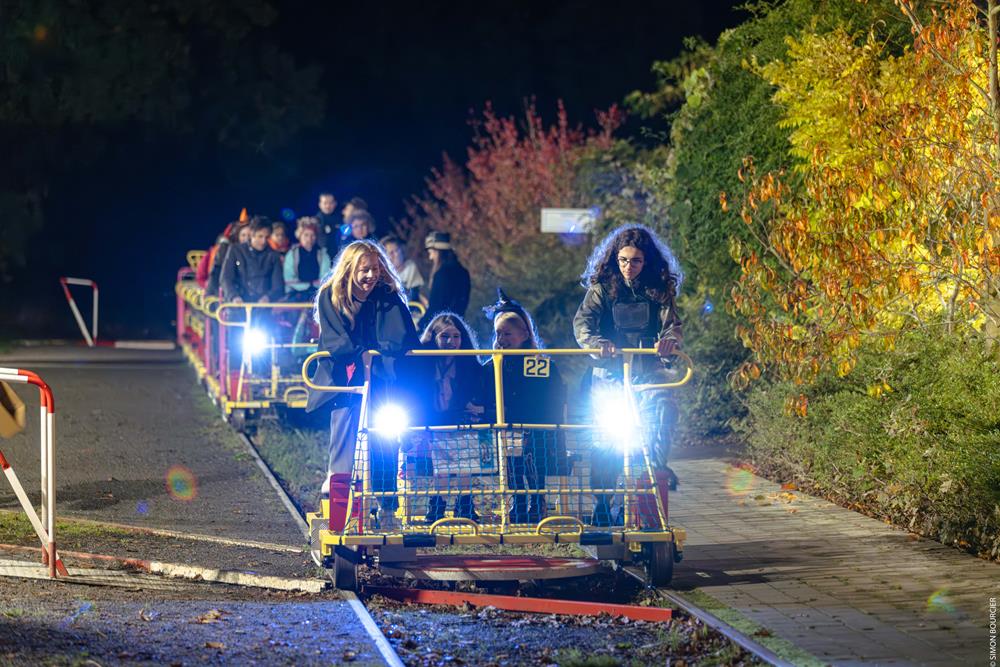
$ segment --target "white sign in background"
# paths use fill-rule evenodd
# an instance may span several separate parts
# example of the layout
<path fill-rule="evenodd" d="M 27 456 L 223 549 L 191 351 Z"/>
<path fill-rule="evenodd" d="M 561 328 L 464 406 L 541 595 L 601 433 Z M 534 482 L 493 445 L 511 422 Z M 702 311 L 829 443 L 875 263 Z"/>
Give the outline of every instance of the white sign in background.
<path fill-rule="evenodd" d="M 584 234 L 589 232 L 595 220 L 595 211 L 591 209 L 544 208 L 541 211 L 541 232 L 546 233 L 571 234 Z"/>

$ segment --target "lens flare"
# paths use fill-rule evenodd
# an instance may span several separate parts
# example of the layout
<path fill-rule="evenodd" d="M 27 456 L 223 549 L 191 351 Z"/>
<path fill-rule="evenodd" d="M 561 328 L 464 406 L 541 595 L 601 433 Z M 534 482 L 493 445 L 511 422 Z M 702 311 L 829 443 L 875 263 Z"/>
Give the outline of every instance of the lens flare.
<path fill-rule="evenodd" d="M 295 219 L 295 213 L 293 209 L 287 207 L 282 209 L 281 214 L 282 218 L 286 221 L 290 222 Z"/>
<path fill-rule="evenodd" d="M 927 611 L 939 613 L 952 614 L 956 614 L 956 608 L 949 597 L 947 589 L 940 589 L 933 592 L 929 597 L 927 601 Z"/>
<path fill-rule="evenodd" d="M 183 501 L 190 501 L 195 499 L 197 495 L 197 483 L 194 474 L 188 469 L 179 465 L 174 465 L 167 471 L 166 480 L 167 492 L 173 499 Z"/>
<path fill-rule="evenodd" d="M 745 495 L 751 491 L 754 484 L 754 476 L 750 471 L 740 468 L 731 468 L 727 471 L 726 488 L 731 495 L 738 496 Z"/>
<path fill-rule="evenodd" d="M 375 415 L 372 430 L 391 438 L 397 438 L 409 427 L 409 418 L 405 410 L 399 406 L 390 404 L 381 407 Z"/>
<path fill-rule="evenodd" d="M 137 503 L 136 508 L 136 512 L 141 515 L 147 514 L 149 510 L 149 506 L 147 501 L 142 500 Z"/>

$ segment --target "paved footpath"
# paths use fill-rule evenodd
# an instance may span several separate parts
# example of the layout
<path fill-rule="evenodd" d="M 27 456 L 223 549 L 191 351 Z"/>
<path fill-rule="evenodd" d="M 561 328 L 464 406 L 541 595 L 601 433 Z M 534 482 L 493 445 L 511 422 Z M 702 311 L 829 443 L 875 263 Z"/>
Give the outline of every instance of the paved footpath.
<path fill-rule="evenodd" d="M 220 418 L 179 353 L 65 347 L 20 349 L 0 356 L 0 366 L 36 370 L 52 387 L 56 403 L 57 516 L 206 535 L 231 541 L 252 540 L 276 546 L 272 549 L 95 529 L 86 524 L 57 538 L 62 546 L 75 550 L 216 568 L 246 570 L 265 575 L 315 577 L 318 571 L 301 547 L 305 541 L 276 494 L 232 430 Z M 125 588 L 107 588 L 70 583 L 13 579 L 0 579 L 0 665 L 50 661 L 77 664 L 94 657 L 102 664 L 168 664 L 175 662 L 329 664 L 347 660 L 360 664 L 382 664 L 382 657 L 349 604 L 334 590 L 310 597 L 242 587 L 170 581 L 164 590 L 138 578 Z M 20 385 L 16 389 L 30 409 L 26 432 L 0 444 L 36 505 L 39 493 L 37 391 Z M 5 479 L 0 482 L 0 525 L 8 521 L 19 505 Z"/>
<path fill-rule="evenodd" d="M 698 589 L 826 663 L 838 665 L 989 665 L 989 597 L 1000 597 L 1000 566 L 830 503 L 778 485 L 732 466 L 722 457 L 679 459 L 673 466 L 681 481 L 681 489 L 671 496 L 671 521 L 688 530 L 684 561 L 675 570 L 674 587 L 680 591 Z"/>

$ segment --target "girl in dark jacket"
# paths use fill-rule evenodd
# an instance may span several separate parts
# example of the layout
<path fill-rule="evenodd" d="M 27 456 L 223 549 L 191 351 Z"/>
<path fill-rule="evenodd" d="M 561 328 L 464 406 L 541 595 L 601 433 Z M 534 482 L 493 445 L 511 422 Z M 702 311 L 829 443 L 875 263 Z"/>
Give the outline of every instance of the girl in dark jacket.
<path fill-rule="evenodd" d="M 502 372 L 505 424 L 565 424 L 566 389 L 560 373 L 552 359 L 539 354 L 532 356 L 508 356 L 504 358 Z M 540 490 L 544 488 L 546 475 L 565 475 L 567 466 L 567 454 L 562 432 L 549 430 L 522 430 L 501 432 L 501 437 L 510 435 L 513 453 L 506 458 L 510 488 L 517 490 Z M 532 317 L 522 306 L 498 289 L 498 302 L 485 309 L 488 318 L 493 320 L 494 336 L 493 349 L 541 349 L 541 344 Z M 536 523 L 545 517 L 546 498 L 542 493 L 515 494 L 509 519 L 513 523 Z M 495 423 L 497 418 L 494 385 L 494 368 L 492 358 L 484 367 L 484 397 L 487 418 Z M 519 449 L 516 437 L 522 437 Z"/>
<path fill-rule="evenodd" d="M 459 425 L 480 422 L 484 411 L 480 396 L 482 384 L 482 368 L 475 356 L 436 356 L 422 358 L 421 375 L 426 380 L 424 419 L 424 425 Z M 419 340 L 424 349 L 441 350 L 477 349 L 476 337 L 463 319 L 454 313 L 442 312 L 432 319 Z M 454 516 L 478 520 L 470 494 L 456 497 Z M 441 496 L 435 496 L 430 499 L 426 521 L 431 523 L 443 517 L 447 501 Z M 434 475 L 431 456 L 418 457 L 413 462 L 417 467 L 417 474 Z M 462 446 L 464 438 L 455 438 L 455 444 L 449 443 L 446 437 L 441 440 L 444 446 Z"/>
<path fill-rule="evenodd" d="M 574 334 L 579 345 L 584 348 L 601 349 L 601 354 L 593 377 L 595 388 L 601 385 L 619 387 L 623 379 L 622 358 L 611 358 L 621 347 L 656 348 L 657 356 L 637 356 L 632 373 L 634 382 L 658 384 L 675 380 L 674 373 L 663 363 L 682 343 L 681 321 L 674 303 L 683 277 L 678 263 L 670 249 L 649 229 L 638 224 L 621 228 L 612 233 L 593 251 L 582 279 L 587 292 L 574 318 Z M 671 488 L 676 488 L 677 478 L 667 465 L 676 413 L 669 391 L 644 391 L 639 396 L 642 422 L 652 427 L 651 452 L 654 467 L 666 473 Z M 618 471 L 611 465 L 595 465 L 594 483 L 599 488 L 608 488 L 607 483 L 613 484 Z M 607 497 L 598 497 L 594 520 L 608 521 Z"/>
<path fill-rule="evenodd" d="M 425 328 L 436 314 L 447 311 L 452 312 L 464 317 L 468 305 L 471 286 L 469 273 L 459 262 L 452 248 L 450 233 L 431 231 L 425 239 L 425 245 L 432 264 L 428 290 L 429 294 L 426 312 L 419 325 L 421 328 Z"/>
<path fill-rule="evenodd" d="M 399 357 L 417 346 L 416 333 L 397 277 L 384 253 L 377 244 L 369 241 L 355 241 L 341 252 L 333 269 L 317 293 L 315 314 L 320 328 L 319 350 L 330 352 L 331 358 L 320 360 L 312 381 L 317 385 L 360 386 L 364 381 L 363 352 L 377 349 L 382 355 L 373 358 L 369 409 L 374 415 L 396 389 L 399 379 Z M 332 404 L 329 461 L 331 528 L 344 525 L 352 471 L 355 467 L 355 448 L 360 416 L 360 397 L 354 394 L 339 394 L 311 391 L 307 403 L 306 412 L 313 411 L 328 402 Z M 374 491 L 395 491 L 398 444 L 372 436 L 369 443 Z M 384 529 L 392 522 L 393 502 L 384 501 L 379 519 Z"/>

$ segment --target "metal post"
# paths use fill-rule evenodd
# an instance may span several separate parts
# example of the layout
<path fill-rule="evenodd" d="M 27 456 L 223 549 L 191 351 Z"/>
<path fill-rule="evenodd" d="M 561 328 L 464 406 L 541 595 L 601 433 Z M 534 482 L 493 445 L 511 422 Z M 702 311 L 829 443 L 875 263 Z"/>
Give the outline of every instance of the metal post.
<path fill-rule="evenodd" d="M 506 458 L 506 449 L 501 430 L 507 427 L 504 402 L 502 371 L 503 367 L 504 355 L 500 352 L 494 352 L 492 356 L 494 369 L 496 414 L 496 422 L 494 426 L 498 455 L 498 476 L 501 522 L 501 534 L 506 534 L 508 519 L 507 503 L 508 474 Z"/>

